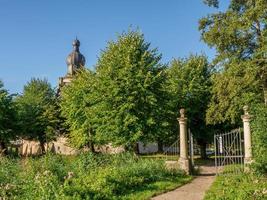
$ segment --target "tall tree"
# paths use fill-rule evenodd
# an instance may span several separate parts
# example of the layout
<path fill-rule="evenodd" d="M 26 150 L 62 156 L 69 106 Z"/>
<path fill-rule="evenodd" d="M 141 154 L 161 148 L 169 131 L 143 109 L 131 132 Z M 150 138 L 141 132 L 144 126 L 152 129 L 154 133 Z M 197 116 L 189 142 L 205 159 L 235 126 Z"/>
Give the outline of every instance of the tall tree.
<path fill-rule="evenodd" d="M 65 120 L 67 127 L 69 127 L 69 140 L 72 146 L 77 148 L 88 147 L 92 151 L 94 151 L 94 144 L 98 144 L 101 143 L 100 139 L 96 137 L 94 127 L 96 123 L 95 119 L 97 116 L 96 103 L 101 102 L 101 97 L 95 92 L 97 85 L 94 73 L 89 70 L 81 70 L 76 76 L 72 82 L 68 86 L 63 87 L 60 98 L 60 103 L 61 113 Z"/>
<path fill-rule="evenodd" d="M 44 154 L 45 150 L 44 144 L 54 138 L 58 121 L 58 112 L 56 108 L 56 100 L 55 93 L 50 84 L 46 80 L 38 79 L 34 78 L 24 86 L 23 94 L 16 98 L 16 102 L 18 110 L 18 115 L 20 123 L 20 128 L 22 137 L 29 139 L 34 139 L 40 142 L 41 149 Z"/>
<path fill-rule="evenodd" d="M 219 123 L 227 121 L 234 124 L 239 116 L 244 104 L 249 104 L 261 101 L 267 103 L 267 58 L 266 54 L 267 46 L 267 0 L 231 0 L 227 11 L 215 13 L 201 19 L 199 23 L 199 29 L 202 35 L 202 40 L 210 46 L 216 48 L 217 54 L 214 60 L 218 74 L 213 77 L 212 101 L 207 114 L 207 121 L 210 123 Z M 219 1 L 217 0 L 204 0 L 210 6 L 219 7 Z"/>
<path fill-rule="evenodd" d="M 210 100 L 211 77 L 212 69 L 205 56 L 192 55 L 187 58 L 183 59 L 176 59 L 172 61 L 168 70 L 167 71 L 168 76 L 167 87 L 166 87 L 171 97 L 171 99 L 169 103 L 170 107 L 169 108 L 172 112 L 171 116 L 172 116 L 170 124 L 172 124 L 174 135 L 177 135 L 178 130 L 177 115 L 179 108 L 186 108 L 187 116 L 189 121 L 188 123 L 191 130 L 198 143 L 201 147 L 201 155 L 204 159 L 206 156 L 206 144 L 211 141 L 212 137 L 211 127 L 206 125 L 205 120 L 206 110 Z"/>
<path fill-rule="evenodd" d="M 164 73 L 165 67 L 160 62 L 161 56 L 156 49 L 150 49 L 150 43 L 145 42 L 144 35 L 137 31 L 131 31 L 119 35 L 116 41 L 109 42 L 105 50 L 102 51 L 96 67 L 96 76 L 98 83 L 98 94 L 101 95 L 102 101 L 99 107 L 100 115 L 100 123 L 95 131 L 108 138 L 115 144 L 123 144 L 129 147 L 133 148 L 137 141 L 146 141 L 154 140 L 160 135 L 164 128 L 165 119 L 162 116 L 164 110 L 162 106 L 164 103 L 164 95 L 163 84 L 166 78 Z"/>
<path fill-rule="evenodd" d="M 5 90 L 3 84 L 1 80 L 0 83 L 0 150 L 1 152 L 0 153 L 7 153 L 6 151 L 6 147 L 7 143 L 9 143 L 11 139 L 15 139 L 16 125 L 16 112 L 15 107 L 12 101 L 12 96 L 8 94 L 7 90 Z"/>

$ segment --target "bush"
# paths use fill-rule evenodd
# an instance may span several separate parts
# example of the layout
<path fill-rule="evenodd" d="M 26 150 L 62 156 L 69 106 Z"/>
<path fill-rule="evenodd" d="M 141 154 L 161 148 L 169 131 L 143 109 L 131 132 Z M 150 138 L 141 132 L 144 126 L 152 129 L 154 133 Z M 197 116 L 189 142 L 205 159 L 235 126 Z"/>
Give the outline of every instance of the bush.
<path fill-rule="evenodd" d="M 252 145 L 254 161 L 255 161 L 252 166 L 258 172 L 267 174 L 267 107 L 263 105 L 258 105 L 256 106 L 255 106 L 253 111 L 252 130 Z"/>

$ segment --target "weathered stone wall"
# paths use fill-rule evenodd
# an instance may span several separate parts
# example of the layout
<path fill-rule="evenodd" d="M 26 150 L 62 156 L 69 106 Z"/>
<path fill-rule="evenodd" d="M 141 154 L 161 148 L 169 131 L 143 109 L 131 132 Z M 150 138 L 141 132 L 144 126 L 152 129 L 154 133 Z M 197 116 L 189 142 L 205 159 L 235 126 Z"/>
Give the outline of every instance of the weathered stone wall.
<path fill-rule="evenodd" d="M 79 154 L 82 150 L 78 150 L 69 146 L 68 142 L 66 137 L 58 137 L 56 141 L 52 141 L 47 144 L 45 144 L 45 149 L 47 152 L 51 152 L 56 154 L 69 155 L 75 155 Z M 21 143 L 19 150 L 19 154 L 23 156 L 41 155 L 41 150 L 40 143 L 36 141 L 26 140 L 22 140 Z M 121 146 L 117 147 L 113 147 L 111 143 L 106 145 L 96 146 L 95 147 L 96 152 L 106 153 L 110 154 L 114 154 L 123 152 L 126 150 Z M 86 149 L 83 150 L 86 151 Z"/>
<path fill-rule="evenodd" d="M 125 150 L 122 146 L 114 147 L 113 147 L 111 143 L 110 144 L 98 146 L 95 146 L 95 151 L 98 152 L 110 154 L 115 154 L 124 152 Z"/>
<path fill-rule="evenodd" d="M 76 149 L 69 146 L 68 143 L 67 138 L 63 137 L 58 137 L 57 140 L 52 142 L 48 144 L 48 151 L 58 154 L 69 155 L 75 155 L 79 154 L 79 150 Z"/>
<path fill-rule="evenodd" d="M 48 144 L 45 144 L 45 150 L 48 152 L 65 155 L 75 155 L 79 154 L 82 150 L 78 150 L 74 148 L 70 147 L 70 145 L 69 145 L 66 137 L 58 137 L 56 141 L 49 142 Z M 19 154 L 23 156 L 41 155 L 41 150 L 40 143 L 36 141 L 28 140 L 21 140 L 20 142 L 21 144 L 19 148 Z M 94 147 L 96 152 L 111 154 L 121 153 L 125 151 L 125 150 L 123 146 L 113 147 L 111 143 L 109 144 L 103 145 L 97 146 L 97 145 Z M 158 151 L 158 145 L 156 142 L 152 143 L 145 144 L 141 142 L 138 142 L 139 153 L 142 154 L 146 154 L 157 153 Z M 164 145 L 163 149 L 164 151 L 170 147 Z M 85 149 L 84 149 L 85 152 L 87 150 Z M 18 146 L 20 145 L 15 145 Z"/>
<path fill-rule="evenodd" d="M 52 141 L 47 144 L 45 144 L 45 150 L 48 152 L 65 155 L 76 155 L 80 153 L 80 150 L 73 148 L 69 145 L 66 137 L 58 137 L 56 141 Z M 41 153 L 41 148 L 39 142 L 35 141 L 27 140 L 22 140 L 21 145 L 19 149 L 19 154 L 23 156 L 40 155 Z M 94 147 L 96 152 L 106 153 L 110 154 L 114 154 L 124 152 L 125 150 L 122 146 L 114 147 L 113 147 L 111 143 L 110 144 L 97 146 L 97 145 Z M 138 142 L 139 153 L 142 154 L 158 153 L 158 144 L 156 143 L 151 143 L 145 144 L 141 142 Z M 164 150 L 169 147 L 164 146 Z"/>
<path fill-rule="evenodd" d="M 19 154 L 23 156 L 38 155 L 42 154 L 41 153 L 41 148 L 39 142 L 26 140 L 22 140 L 22 144 L 19 149 Z"/>
<path fill-rule="evenodd" d="M 45 150 L 48 152 L 65 155 L 76 155 L 80 152 L 79 151 L 73 148 L 68 145 L 67 138 L 63 137 L 58 137 L 56 141 L 53 141 L 47 144 L 45 144 Z M 36 141 L 26 140 L 22 140 L 22 144 L 19 149 L 19 154 L 23 156 L 41 155 L 41 150 L 40 143 Z"/>

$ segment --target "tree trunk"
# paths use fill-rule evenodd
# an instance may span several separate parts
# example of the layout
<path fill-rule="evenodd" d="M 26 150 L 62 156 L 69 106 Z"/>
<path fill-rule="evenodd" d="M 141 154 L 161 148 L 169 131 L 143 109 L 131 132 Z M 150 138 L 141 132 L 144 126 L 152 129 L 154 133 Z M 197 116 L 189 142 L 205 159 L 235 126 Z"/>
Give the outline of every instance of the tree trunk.
<path fill-rule="evenodd" d="M 41 153 L 41 154 L 45 154 L 46 150 L 45 152 L 45 142 L 44 141 L 40 141 Z"/>
<path fill-rule="evenodd" d="M 137 156 L 140 152 L 139 151 L 139 143 L 137 141 L 134 146 L 134 152 Z"/>
<path fill-rule="evenodd" d="M 7 155 L 7 150 L 6 146 L 4 142 L 0 142 L 0 154 L 5 155 Z"/>
<path fill-rule="evenodd" d="M 89 136 L 89 138 L 90 138 L 88 143 L 87 146 L 88 147 L 90 152 L 95 153 L 94 143 L 92 139 L 92 129 L 90 128 L 88 132 Z"/>
<path fill-rule="evenodd" d="M 206 149 L 206 142 L 201 142 L 200 145 L 201 157 L 202 159 L 206 159 L 207 158 Z"/>
<path fill-rule="evenodd" d="M 265 89 L 264 92 L 264 96 L 265 106 L 267 106 L 267 89 Z"/>
<path fill-rule="evenodd" d="M 91 141 L 90 144 L 90 151 L 93 153 L 95 153 L 94 143 Z"/>
<path fill-rule="evenodd" d="M 91 141 L 90 140 L 86 146 L 88 147 L 88 148 L 90 152 L 95 153 L 94 143 Z"/>
<path fill-rule="evenodd" d="M 264 82 L 263 86 L 264 100 L 265 106 L 267 106 L 267 77 L 266 80 Z"/>
<path fill-rule="evenodd" d="M 161 139 L 158 139 L 158 151 L 159 153 L 163 153 L 163 143 Z"/>

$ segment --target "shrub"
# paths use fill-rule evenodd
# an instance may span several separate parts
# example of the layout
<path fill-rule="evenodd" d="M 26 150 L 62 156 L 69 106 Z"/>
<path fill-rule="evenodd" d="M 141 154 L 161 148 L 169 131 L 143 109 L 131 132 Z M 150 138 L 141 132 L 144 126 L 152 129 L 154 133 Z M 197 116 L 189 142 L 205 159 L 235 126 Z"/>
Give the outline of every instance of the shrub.
<path fill-rule="evenodd" d="M 262 173 L 267 173 L 267 107 L 263 105 L 258 105 L 256 106 L 255 106 L 253 111 L 252 130 L 253 156 L 255 161 L 252 166 L 253 166 L 256 171 Z"/>

